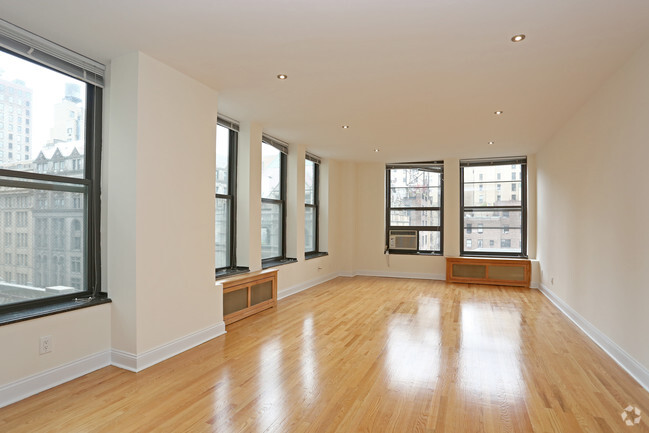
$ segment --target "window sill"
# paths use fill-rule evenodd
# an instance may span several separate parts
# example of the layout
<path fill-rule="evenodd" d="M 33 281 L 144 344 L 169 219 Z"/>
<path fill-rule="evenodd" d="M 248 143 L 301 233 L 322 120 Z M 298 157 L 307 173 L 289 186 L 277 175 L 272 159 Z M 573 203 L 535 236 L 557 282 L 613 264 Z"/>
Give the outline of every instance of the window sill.
<path fill-rule="evenodd" d="M 514 259 L 520 259 L 527 260 L 529 256 L 525 255 L 518 255 L 496 254 L 471 254 L 463 253 L 459 255 L 461 256 L 459 257 L 477 258 L 485 258 L 489 259 L 491 258 Z"/>
<path fill-rule="evenodd" d="M 421 252 L 417 251 L 397 250 L 388 250 L 384 253 L 386 254 L 391 255 L 407 255 L 428 256 L 443 256 L 443 252 Z"/>
<path fill-rule="evenodd" d="M 216 280 L 231 276 L 250 272 L 249 268 L 247 267 L 233 267 L 235 268 L 230 268 L 222 270 L 215 272 L 215 278 Z"/>
<path fill-rule="evenodd" d="M 0 326 L 56 314 L 113 302 L 109 298 L 104 296 L 87 301 L 86 300 L 78 301 L 71 299 L 50 304 L 37 306 L 28 306 L 22 309 L 8 312 L 0 314 Z"/>
<path fill-rule="evenodd" d="M 305 253 L 305 260 L 308 260 L 320 257 L 327 256 L 328 256 L 328 252 L 312 252 L 308 253 Z"/>
<path fill-rule="evenodd" d="M 266 269 L 269 268 L 297 262 L 297 258 L 283 258 L 279 259 L 276 259 L 270 260 L 266 262 L 262 262 L 262 269 Z"/>

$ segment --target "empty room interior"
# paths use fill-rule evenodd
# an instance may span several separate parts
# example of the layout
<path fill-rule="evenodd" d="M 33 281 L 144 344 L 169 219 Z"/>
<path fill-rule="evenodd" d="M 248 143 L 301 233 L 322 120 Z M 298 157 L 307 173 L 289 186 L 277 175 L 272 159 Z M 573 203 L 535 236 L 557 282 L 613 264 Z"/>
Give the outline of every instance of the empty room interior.
<path fill-rule="evenodd" d="M 30 1 L 0 0 L 0 432 L 162 431 L 265 432 L 606 432 L 649 431 L 649 290 L 643 272 L 649 269 L 649 200 L 641 193 L 649 184 L 649 5 L 641 0 L 494 1 L 285 1 Z"/>

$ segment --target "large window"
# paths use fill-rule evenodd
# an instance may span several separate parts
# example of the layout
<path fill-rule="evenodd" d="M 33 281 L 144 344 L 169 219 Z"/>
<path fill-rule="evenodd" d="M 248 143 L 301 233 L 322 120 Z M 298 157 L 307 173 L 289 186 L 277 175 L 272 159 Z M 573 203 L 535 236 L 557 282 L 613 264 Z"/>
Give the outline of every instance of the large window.
<path fill-rule="evenodd" d="M 224 118 L 219 118 L 217 126 L 216 153 L 215 194 L 215 273 L 223 273 L 235 268 L 236 264 L 236 172 L 238 125 L 234 122 Z"/>
<path fill-rule="evenodd" d="M 4 253 L 0 260 L 0 312 L 15 311 L 37 305 L 66 301 L 83 297 L 90 299 L 100 297 L 99 234 L 101 117 L 103 66 L 88 60 L 86 64 L 69 63 L 79 56 L 3 22 L 0 43 L 5 49 L 0 51 L 1 76 L 0 81 L 0 221 L 0 232 Z M 58 57 L 62 51 L 71 57 Z M 46 55 L 42 47 L 49 47 Z"/>
<path fill-rule="evenodd" d="M 286 191 L 286 155 L 288 148 L 282 142 L 263 135 L 262 148 L 262 168 L 261 191 L 262 200 L 261 213 L 261 252 L 262 262 L 268 262 L 285 259 L 286 207 L 285 203 Z"/>
<path fill-rule="evenodd" d="M 305 253 L 306 257 L 317 255 L 319 251 L 319 238 L 318 234 L 319 228 L 319 175 L 320 159 L 307 153 L 305 161 Z"/>
<path fill-rule="evenodd" d="M 391 253 L 417 253 L 442 254 L 443 236 L 443 163 L 439 162 L 403 164 L 394 164 L 386 166 L 386 189 L 387 193 L 386 204 L 386 250 Z"/>
<path fill-rule="evenodd" d="M 461 246 L 461 255 L 472 255 L 526 257 L 526 194 L 527 188 L 526 157 L 489 160 L 473 160 L 461 161 L 461 212 L 463 224 Z"/>

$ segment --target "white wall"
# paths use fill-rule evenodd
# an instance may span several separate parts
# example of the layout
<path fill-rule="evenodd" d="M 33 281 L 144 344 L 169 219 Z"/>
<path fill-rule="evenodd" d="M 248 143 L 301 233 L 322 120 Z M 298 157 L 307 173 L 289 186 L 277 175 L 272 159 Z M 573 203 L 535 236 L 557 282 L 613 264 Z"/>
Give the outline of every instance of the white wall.
<path fill-rule="evenodd" d="M 445 256 L 460 256 L 460 177 L 459 158 L 447 158 L 444 165 L 444 256 L 422 256 L 383 254 L 385 242 L 385 163 L 355 163 L 355 234 L 354 271 L 363 274 L 387 275 L 445 279 Z M 531 154 L 528 158 L 529 167 L 528 180 L 528 256 L 532 259 L 536 259 L 536 196 L 535 157 Z M 538 281 L 538 262 L 532 261 L 532 286 Z"/>
<path fill-rule="evenodd" d="M 110 349 L 110 303 L 101 305 L 6 325 L 0 327 L 0 345 L 2 349 L 2 368 L 0 368 L 0 408 L 7 401 L 13 401 L 12 395 L 16 390 L 14 386 L 5 391 L 2 387 L 52 369 L 98 354 L 107 354 Z M 39 355 L 39 342 L 41 336 L 52 336 L 52 349 L 50 353 Z"/>
<path fill-rule="evenodd" d="M 351 274 L 352 270 L 354 205 L 351 199 L 353 192 L 353 164 L 332 160 L 322 161 L 320 172 L 320 250 L 330 255 L 306 260 L 304 253 L 304 226 L 305 146 L 298 144 L 290 144 L 287 160 L 287 257 L 296 258 L 297 262 L 278 266 L 278 296 L 284 297 L 341 274 Z M 261 150 L 262 128 L 259 124 L 242 122 L 240 126 L 237 183 L 237 265 L 249 267 L 251 271 L 259 270 L 261 265 Z"/>
<path fill-rule="evenodd" d="M 645 367 L 649 369 L 649 347 L 646 343 L 649 327 L 647 278 L 646 271 L 649 264 L 649 227 L 646 223 L 649 212 L 649 202 L 643 192 L 649 184 L 649 79 L 649 42 L 598 91 L 537 155 L 538 185 L 538 247 L 543 284 L 558 297 Z"/>
<path fill-rule="evenodd" d="M 443 279 L 445 275 L 445 262 L 443 257 L 435 256 L 428 256 L 392 255 L 384 254 L 385 234 L 385 163 L 355 163 L 356 181 L 355 220 L 354 224 L 355 240 L 354 271 L 362 273 L 374 273 L 378 274 L 387 273 L 403 275 L 408 274 L 413 276 L 432 277 Z"/>
<path fill-rule="evenodd" d="M 111 335 L 113 348 L 130 353 L 137 353 L 136 310 L 137 304 L 136 293 L 136 192 L 138 120 L 139 53 L 131 53 L 112 61 L 107 79 L 108 86 L 105 91 L 104 124 L 104 136 L 102 154 L 102 286 L 113 301 L 111 308 Z"/>
<path fill-rule="evenodd" d="M 113 348 L 137 356 L 161 346 L 222 323 L 222 296 L 214 287 L 214 172 L 217 105 L 216 92 L 169 67 L 141 53 L 133 53 L 112 61 L 109 88 L 109 112 L 111 117 L 107 134 L 104 188 L 107 198 L 107 248 L 106 285 L 113 301 L 112 334 Z"/>
<path fill-rule="evenodd" d="M 251 272 L 261 269 L 261 153 L 262 128 L 258 123 L 241 122 L 238 138 L 237 188 L 237 265 L 250 268 Z"/>

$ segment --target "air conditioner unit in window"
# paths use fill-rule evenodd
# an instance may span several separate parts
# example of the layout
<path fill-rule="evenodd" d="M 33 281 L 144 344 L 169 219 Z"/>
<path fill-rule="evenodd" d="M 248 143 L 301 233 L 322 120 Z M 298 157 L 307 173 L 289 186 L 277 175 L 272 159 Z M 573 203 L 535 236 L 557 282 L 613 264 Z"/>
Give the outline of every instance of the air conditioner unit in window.
<path fill-rule="evenodd" d="M 389 249 L 413 250 L 417 250 L 417 230 L 390 230 L 389 235 Z"/>

